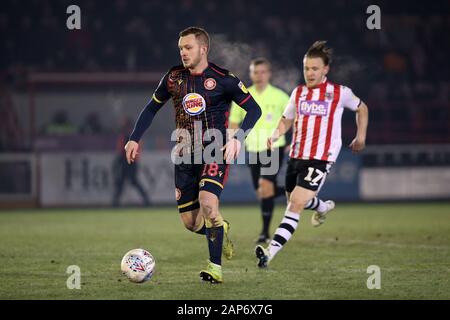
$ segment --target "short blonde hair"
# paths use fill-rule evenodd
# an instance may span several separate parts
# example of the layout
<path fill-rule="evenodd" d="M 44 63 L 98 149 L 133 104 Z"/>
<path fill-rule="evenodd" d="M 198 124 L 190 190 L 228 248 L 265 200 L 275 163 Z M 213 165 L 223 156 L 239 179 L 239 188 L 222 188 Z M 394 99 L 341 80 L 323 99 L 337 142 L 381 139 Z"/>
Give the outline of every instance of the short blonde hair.
<path fill-rule="evenodd" d="M 193 34 L 200 44 L 204 45 L 207 47 L 207 51 L 209 52 L 210 44 L 210 39 L 209 35 L 206 30 L 203 29 L 203 28 L 191 26 L 183 30 L 179 33 L 179 36 L 182 37 L 187 36 Z"/>

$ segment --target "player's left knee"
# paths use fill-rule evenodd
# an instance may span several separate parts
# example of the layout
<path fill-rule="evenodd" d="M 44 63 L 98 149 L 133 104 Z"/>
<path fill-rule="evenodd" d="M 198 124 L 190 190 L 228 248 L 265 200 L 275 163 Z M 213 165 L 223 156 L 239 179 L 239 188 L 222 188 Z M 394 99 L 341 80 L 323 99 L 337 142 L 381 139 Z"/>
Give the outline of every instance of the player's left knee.
<path fill-rule="evenodd" d="M 209 216 L 210 216 L 213 210 L 213 201 L 207 198 L 200 198 L 199 200 L 199 204 L 204 213 L 205 214 Z"/>
<path fill-rule="evenodd" d="M 220 213 L 219 212 L 215 212 L 217 213 L 212 214 L 209 219 L 210 225 L 212 227 L 219 227 L 223 225 L 223 219 Z"/>
<path fill-rule="evenodd" d="M 204 202 L 200 201 L 200 205 L 203 211 L 205 220 L 207 221 L 207 225 L 209 225 L 209 227 L 218 227 L 222 225 L 223 221 L 221 216 L 218 210 L 215 206 L 213 202 L 206 200 Z"/>
<path fill-rule="evenodd" d="M 199 200 L 200 207 L 202 210 L 205 219 L 207 219 L 213 221 L 216 219 L 219 214 L 217 204 L 215 200 L 208 197 L 200 197 Z"/>
<path fill-rule="evenodd" d="M 213 195 L 207 193 L 203 193 L 201 192 L 199 196 L 199 203 L 205 219 L 209 221 L 209 224 L 210 222 L 212 226 L 220 226 L 221 220 L 222 222 L 218 208 L 218 199 Z"/>
<path fill-rule="evenodd" d="M 293 197 L 292 196 L 290 197 L 288 205 L 289 211 L 296 212 L 301 212 L 306 205 L 308 201 L 304 199 Z"/>

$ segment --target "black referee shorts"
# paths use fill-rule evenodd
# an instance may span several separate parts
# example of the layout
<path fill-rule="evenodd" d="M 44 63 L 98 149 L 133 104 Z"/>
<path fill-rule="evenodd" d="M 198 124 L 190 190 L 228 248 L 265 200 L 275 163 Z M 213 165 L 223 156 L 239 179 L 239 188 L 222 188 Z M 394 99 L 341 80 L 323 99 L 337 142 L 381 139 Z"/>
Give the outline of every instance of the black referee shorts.
<path fill-rule="evenodd" d="M 262 152 L 249 152 L 249 161 L 256 158 L 256 163 L 249 163 L 248 165 L 250 169 L 252 178 L 252 182 L 255 190 L 257 190 L 259 185 L 259 179 L 263 178 L 272 182 L 276 187 L 277 183 L 277 176 L 279 172 L 284 159 L 284 146 L 279 148 L 274 148 L 274 152 L 270 150 Z M 274 172 L 268 174 L 264 172 L 263 168 L 267 169 L 270 168 L 273 163 L 272 162 L 266 163 L 267 157 L 271 157 L 273 152 L 278 154 L 278 164 L 273 164 L 279 168 L 274 167 L 277 170 L 270 170 Z"/>

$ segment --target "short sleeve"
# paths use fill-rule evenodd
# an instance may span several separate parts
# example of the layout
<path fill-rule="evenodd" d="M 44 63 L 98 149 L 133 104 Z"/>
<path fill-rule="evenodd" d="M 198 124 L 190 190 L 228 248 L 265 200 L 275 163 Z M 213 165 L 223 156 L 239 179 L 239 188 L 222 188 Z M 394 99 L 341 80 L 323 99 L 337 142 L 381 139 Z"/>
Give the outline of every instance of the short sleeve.
<path fill-rule="evenodd" d="M 289 102 L 290 98 L 284 91 L 280 90 L 279 89 L 278 100 L 277 98 L 277 103 L 280 107 L 281 110 L 279 112 L 282 114 L 285 109 L 285 108 Z"/>
<path fill-rule="evenodd" d="M 343 107 L 345 107 L 353 111 L 357 110 L 361 102 L 361 99 L 354 95 L 354 94 L 351 89 L 345 86 L 342 87 L 341 99 Z"/>
<path fill-rule="evenodd" d="M 298 88 L 295 88 L 292 92 L 290 97 L 285 108 L 284 113 L 283 111 L 283 116 L 287 119 L 291 120 L 295 118 L 296 108 L 295 103 L 295 99 L 297 92 Z"/>

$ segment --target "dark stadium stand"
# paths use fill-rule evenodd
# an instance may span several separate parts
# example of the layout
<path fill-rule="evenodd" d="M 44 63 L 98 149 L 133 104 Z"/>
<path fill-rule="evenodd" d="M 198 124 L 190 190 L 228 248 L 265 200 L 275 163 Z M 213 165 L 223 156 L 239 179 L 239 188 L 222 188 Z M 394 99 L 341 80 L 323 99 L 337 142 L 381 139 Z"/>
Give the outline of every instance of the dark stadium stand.
<path fill-rule="evenodd" d="M 160 0 L 144 1 L 118 0 L 109 1 L 77 0 L 82 12 L 82 29 L 70 32 L 65 26 L 67 17 L 66 10 L 71 1 L 36 0 L 32 1 L 4 0 L 1 5 L 0 22 L 1 51 L 0 70 L 2 79 L 11 91 L 23 89 L 28 72 L 162 72 L 179 61 L 177 47 L 178 31 L 193 24 L 205 27 L 213 37 L 212 57 L 219 56 L 218 63 L 231 68 L 245 80 L 247 71 L 239 64 L 222 59 L 217 51 L 223 48 L 218 42 L 224 41 L 236 47 L 247 45 L 249 57 L 266 56 L 280 69 L 281 76 L 286 69 L 295 69 L 301 75 L 301 58 L 308 46 L 317 39 L 327 39 L 337 53 L 330 79 L 349 86 L 366 101 L 371 111 L 371 117 L 368 140 L 372 144 L 409 143 L 446 143 L 450 134 L 450 110 L 449 42 L 445 38 L 450 32 L 449 2 L 440 0 L 425 4 L 407 1 L 378 1 L 382 14 L 382 30 L 368 30 L 366 25 L 368 1 L 352 1 L 344 0 L 321 2 L 280 1 L 276 3 L 269 1 L 164 1 Z M 353 133 L 353 117 L 344 119 L 344 137 Z M 287 91 L 293 90 L 293 85 L 278 84 Z"/>

